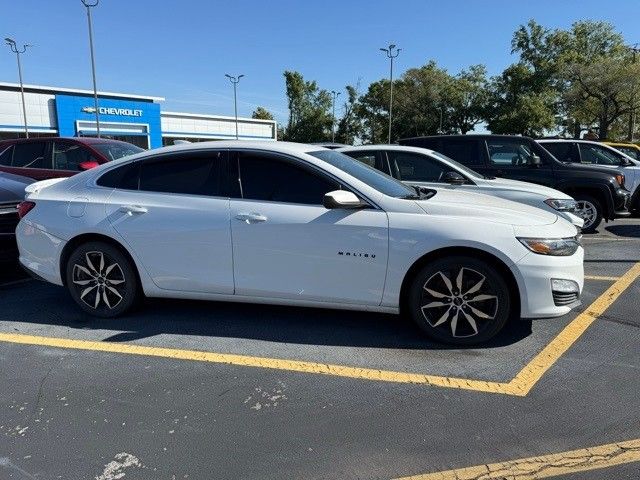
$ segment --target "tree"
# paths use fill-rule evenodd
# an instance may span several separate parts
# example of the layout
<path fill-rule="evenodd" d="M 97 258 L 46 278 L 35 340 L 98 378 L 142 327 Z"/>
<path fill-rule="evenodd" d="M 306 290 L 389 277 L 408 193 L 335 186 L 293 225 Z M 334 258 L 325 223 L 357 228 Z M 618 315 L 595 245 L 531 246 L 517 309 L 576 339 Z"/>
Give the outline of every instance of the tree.
<path fill-rule="evenodd" d="M 359 92 L 360 82 L 355 85 L 357 86 L 347 85 L 345 88 L 347 94 L 346 99 L 343 105 L 344 115 L 339 119 L 336 134 L 336 141 L 340 143 L 349 144 L 353 144 L 354 140 L 362 137 L 363 133 L 363 124 L 362 120 L 357 113 L 358 112 L 360 96 Z"/>
<path fill-rule="evenodd" d="M 332 121 L 330 110 L 332 103 L 331 96 L 328 91 L 319 88 L 315 81 L 305 81 L 301 73 L 293 71 L 285 71 L 284 73 L 289 112 L 289 117 L 287 126 L 283 133 L 283 140 L 307 143 L 327 140 L 330 136 Z"/>
<path fill-rule="evenodd" d="M 387 140 L 388 132 L 387 130 L 389 98 L 389 80 L 380 80 L 370 84 L 366 93 L 360 97 L 359 102 L 356 106 L 355 113 L 361 123 L 361 140 L 365 143 L 385 143 Z"/>
<path fill-rule="evenodd" d="M 252 118 L 255 119 L 270 120 L 274 120 L 273 116 L 269 111 L 264 108 L 260 106 L 259 106 L 253 111 L 252 116 Z"/>
<path fill-rule="evenodd" d="M 443 91 L 442 110 L 443 115 L 441 133 L 449 132 L 465 134 L 474 129 L 475 125 L 481 123 L 486 113 L 490 99 L 486 69 L 483 65 L 473 65 L 467 70 L 463 70 L 454 77 L 450 78 Z"/>

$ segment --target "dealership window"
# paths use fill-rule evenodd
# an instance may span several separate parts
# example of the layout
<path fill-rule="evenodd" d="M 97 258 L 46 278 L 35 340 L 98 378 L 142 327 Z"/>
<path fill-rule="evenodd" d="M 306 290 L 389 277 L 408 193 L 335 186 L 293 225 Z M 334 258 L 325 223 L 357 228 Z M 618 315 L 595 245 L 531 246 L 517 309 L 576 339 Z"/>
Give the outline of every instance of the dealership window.
<path fill-rule="evenodd" d="M 54 142 L 53 151 L 53 159 L 54 169 L 59 170 L 64 170 L 77 171 L 81 170 L 80 165 L 82 163 L 95 160 L 87 149 L 79 145 L 60 142 Z"/>
<path fill-rule="evenodd" d="M 242 198 L 247 199 L 314 205 L 322 205 L 325 193 L 340 189 L 339 183 L 318 174 L 311 172 L 284 159 L 280 159 L 275 156 L 249 152 L 238 152 L 239 179 Z"/>
<path fill-rule="evenodd" d="M 179 194 L 206 195 L 216 196 L 220 194 L 220 172 L 222 152 L 207 152 L 207 154 L 195 155 L 179 155 L 146 161 L 142 163 L 140 169 L 139 190 L 155 192 L 162 192 Z"/>
<path fill-rule="evenodd" d="M 45 161 L 46 142 L 31 142 L 19 143 L 15 145 L 13 157 L 12 166 L 24 168 L 51 168 L 50 162 Z"/>

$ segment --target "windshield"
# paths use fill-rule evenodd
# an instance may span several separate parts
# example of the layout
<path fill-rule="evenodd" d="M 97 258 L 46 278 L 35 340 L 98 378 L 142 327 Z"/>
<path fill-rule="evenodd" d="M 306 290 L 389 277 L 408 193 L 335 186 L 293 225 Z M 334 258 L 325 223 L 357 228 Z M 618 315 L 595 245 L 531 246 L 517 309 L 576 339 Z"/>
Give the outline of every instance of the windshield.
<path fill-rule="evenodd" d="M 340 169 L 382 193 L 388 196 L 399 198 L 412 198 L 416 197 L 416 190 L 385 174 L 342 153 L 331 150 L 319 150 L 321 151 L 309 152 L 309 154 L 328 163 L 333 166 Z"/>
<path fill-rule="evenodd" d="M 450 158 L 445 155 L 433 150 L 431 155 L 450 164 L 455 168 L 466 175 L 470 177 L 477 178 L 487 178 L 462 164 Z"/>
<path fill-rule="evenodd" d="M 91 145 L 96 150 L 100 152 L 109 161 L 115 160 L 127 156 L 139 153 L 144 151 L 143 149 L 131 144 L 109 143 L 96 143 Z"/>

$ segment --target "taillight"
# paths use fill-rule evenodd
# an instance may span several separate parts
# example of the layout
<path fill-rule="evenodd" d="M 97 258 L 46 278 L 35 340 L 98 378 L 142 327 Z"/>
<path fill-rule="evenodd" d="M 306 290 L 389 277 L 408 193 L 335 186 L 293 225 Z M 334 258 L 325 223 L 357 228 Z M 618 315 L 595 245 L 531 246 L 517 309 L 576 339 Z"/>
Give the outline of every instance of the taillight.
<path fill-rule="evenodd" d="M 20 219 L 21 219 L 34 208 L 36 204 L 34 202 L 28 201 L 24 201 L 20 203 L 19 203 L 17 207 L 18 215 Z"/>
<path fill-rule="evenodd" d="M 625 185 L 625 178 L 624 174 L 616 174 L 615 177 L 620 187 L 624 187 Z"/>

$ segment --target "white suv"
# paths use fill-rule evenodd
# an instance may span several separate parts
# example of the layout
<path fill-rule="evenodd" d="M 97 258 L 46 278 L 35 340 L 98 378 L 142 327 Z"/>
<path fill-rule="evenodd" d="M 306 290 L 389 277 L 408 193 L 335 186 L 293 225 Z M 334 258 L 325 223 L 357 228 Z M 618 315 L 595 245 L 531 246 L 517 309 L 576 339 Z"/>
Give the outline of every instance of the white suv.
<path fill-rule="evenodd" d="M 277 142 L 215 142 L 167 147 L 118 160 L 62 181 L 47 181 L 34 184 L 20 208 L 22 218 L 16 230 L 21 263 L 36 276 L 58 285 L 65 285 L 80 308 L 96 316 L 111 317 L 126 313 L 142 294 L 149 296 L 295 305 L 398 313 L 402 309 L 430 336 L 445 343 L 470 344 L 485 341 L 495 335 L 510 318 L 550 317 L 565 314 L 578 303 L 583 284 L 583 252 L 576 227 L 552 212 L 485 195 L 445 190 L 418 191 L 341 153 L 314 146 Z"/>
<path fill-rule="evenodd" d="M 442 189 L 459 190 L 486 194 L 526 204 L 551 211 L 571 222 L 579 228 L 583 226 L 584 220 L 576 214 L 577 202 L 567 194 L 545 186 L 514 180 L 484 176 L 438 152 L 423 148 L 407 146 L 383 145 L 370 145 L 357 147 L 345 147 L 337 150 L 380 170 L 408 184 Z"/>

